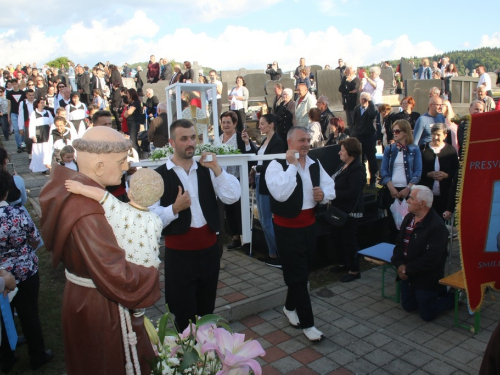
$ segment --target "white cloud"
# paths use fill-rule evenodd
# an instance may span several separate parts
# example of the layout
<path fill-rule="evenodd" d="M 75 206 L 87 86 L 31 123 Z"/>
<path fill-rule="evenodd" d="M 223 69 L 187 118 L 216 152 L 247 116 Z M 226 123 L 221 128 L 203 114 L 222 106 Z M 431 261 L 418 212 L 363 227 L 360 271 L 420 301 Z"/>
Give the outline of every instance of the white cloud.
<path fill-rule="evenodd" d="M 491 37 L 487 35 L 482 35 L 481 40 L 479 47 L 500 47 L 500 32 L 495 32 Z"/>
<path fill-rule="evenodd" d="M 250 69 L 265 69 L 266 64 L 276 59 L 284 71 L 295 69 L 301 56 L 305 57 L 308 64 L 330 65 L 335 66 L 338 58 L 342 57 L 346 62 L 358 66 L 401 57 L 428 56 L 440 52 L 429 42 L 413 43 L 406 34 L 389 40 L 384 40 L 375 44 L 371 36 L 359 29 L 354 29 L 346 34 L 342 34 L 333 26 L 317 31 L 307 33 L 298 28 L 273 32 L 239 26 L 228 26 L 218 35 L 212 36 L 204 32 L 194 32 L 188 28 L 179 28 L 166 35 L 160 35 L 160 27 L 144 11 L 137 11 L 120 25 L 112 25 L 107 21 L 93 21 L 88 26 L 81 22 L 74 24 L 59 37 L 46 37 L 44 33 L 34 28 L 25 39 L 9 32 L 0 35 L 0 65 L 22 61 L 35 61 L 42 63 L 53 58 L 64 55 L 79 63 L 94 64 L 98 61 L 107 60 L 117 64 L 146 61 L 152 53 L 158 57 L 167 57 L 171 59 L 197 61 L 202 65 L 218 69 L 236 69 L 244 67 Z M 199 0 L 196 4 L 203 5 L 205 0 Z M 207 7 L 213 6 L 207 3 Z"/>
<path fill-rule="evenodd" d="M 126 50 L 134 50 L 136 44 L 141 42 L 146 29 L 147 31 L 147 37 L 152 38 L 158 33 L 159 27 L 154 21 L 147 17 L 146 13 L 142 11 L 136 11 L 131 19 L 127 20 L 122 25 L 108 27 L 106 20 L 100 22 L 95 20 L 91 22 L 91 27 L 86 27 L 83 22 L 72 25 L 69 30 L 66 31 L 62 37 L 68 51 L 71 55 L 80 58 L 84 57 L 90 54 L 100 54 L 104 57 L 111 57 Z"/>
<path fill-rule="evenodd" d="M 0 66 L 5 66 L 10 63 L 14 64 L 18 64 L 19 62 L 48 61 L 54 57 L 56 57 L 60 45 L 57 37 L 50 37 L 46 36 L 45 32 L 41 31 L 38 28 L 34 27 L 28 30 L 27 35 L 24 39 L 20 39 L 16 38 L 16 32 L 10 30 L 0 35 Z"/>

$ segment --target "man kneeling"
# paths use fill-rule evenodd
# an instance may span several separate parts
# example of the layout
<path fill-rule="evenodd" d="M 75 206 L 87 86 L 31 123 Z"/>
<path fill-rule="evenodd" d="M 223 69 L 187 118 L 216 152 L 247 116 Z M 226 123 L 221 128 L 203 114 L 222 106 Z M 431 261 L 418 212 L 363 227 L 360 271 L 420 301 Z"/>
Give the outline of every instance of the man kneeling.
<path fill-rule="evenodd" d="M 421 185 L 414 185 L 407 200 L 409 214 L 404 218 L 391 261 L 396 267 L 398 271 L 398 278 L 401 282 L 401 297 L 403 309 L 407 311 L 419 310 L 420 316 L 424 321 L 430 321 L 443 312 L 454 307 L 454 294 L 446 292 L 446 287 L 439 285 L 439 280 L 444 277 L 445 260 L 448 254 L 447 247 L 448 231 L 442 218 L 432 209 L 433 193 L 429 188 Z"/>

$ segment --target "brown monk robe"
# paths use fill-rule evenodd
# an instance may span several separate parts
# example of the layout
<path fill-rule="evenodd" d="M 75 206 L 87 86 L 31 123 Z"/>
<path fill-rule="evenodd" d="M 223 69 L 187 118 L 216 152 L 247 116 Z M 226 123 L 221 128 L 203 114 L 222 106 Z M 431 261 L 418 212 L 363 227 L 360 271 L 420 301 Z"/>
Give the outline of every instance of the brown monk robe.
<path fill-rule="evenodd" d="M 79 277 L 92 280 L 97 288 L 90 288 L 77 285 L 67 279 L 65 288 L 62 313 L 66 367 L 68 375 L 81 374 L 125 374 L 125 355 L 119 316 L 118 303 L 129 309 L 144 308 L 153 305 L 160 297 L 158 270 L 151 267 L 148 268 L 125 261 L 125 251 L 118 246 L 112 230 L 104 215 L 104 211 L 100 204 L 82 195 L 73 195 L 65 190 L 64 181 L 70 179 L 92 186 L 117 185 L 114 180 L 122 175 L 116 168 L 127 168 L 115 160 L 121 157 L 121 153 L 94 154 L 78 151 L 78 160 L 82 173 L 76 172 L 62 166 L 54 165 L 52 170 L 50 179 L 41 192 L 40 199 L 42 210 L 42 234 L 47 249 L 52 252 L 52 263 L 55 268 L 61 261 L 67 271 Z M 155 357 L 141 318 L 136 318 L 131 315 L 138 341 L 137 348 L 142 374 L 150 373 L 148 360 Z M 111 128 L 100 127 L 90 129 L 85 135 L 90 141 L 96 136 L 102 139 L 111 139 L 118 143 L 125 138 Z M 90 164 L 96 166 L 90 168 L 86 156 L 93 160 Z M 118 134 L 121 138 L 114 137 L 109 131 Z M 94 134 L 96 129 L 104 129 L 104 134 L 101 130 Z M 97 162 L 106 164 L 97 166 Z"/>

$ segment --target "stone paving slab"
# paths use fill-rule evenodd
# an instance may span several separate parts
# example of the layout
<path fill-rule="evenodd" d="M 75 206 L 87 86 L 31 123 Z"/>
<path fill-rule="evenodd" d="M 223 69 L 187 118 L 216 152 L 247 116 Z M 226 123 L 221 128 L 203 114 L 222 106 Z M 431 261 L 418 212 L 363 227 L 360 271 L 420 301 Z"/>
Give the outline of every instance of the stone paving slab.
<path fill-rule="evenodd" d="M 475 335 L 465 329 L 454 327 L 452 310 L 428 323 L 422 321 L 417 314 L 405 312 L 398 304 L 380 296 L 381 268 L 377 267 L 362 273 L 361 279 L 348 283 L 335 283 L 311 292 L 311 299 L 317 327 L 326 334 L 326 339 L 314 345 L 306 339 L 301 330 L 290 327 L 282 312 L 286 290 L 280 270 L 272 268 L 237 251 L 225 252 L 223 257 L 226 267 L 220 274 L 216 312 L 230 320 L 233 331 L 244 333 L 247 338 L 257 339 L 266 351 L 266 355 L 257 361 L 262 365 L 263 374 L 340 374 L 477 374 L 488 341 L 500 318 L 500 292 L 487 291 L 481 315 L 481 331 Z M 26 181 L 34 180 L 41 184 L 48 177 L 29 172 L 26 154 L 11 154 L 17 169 Z M 151 319 L 159 318 L 165 311 L 163 266 L 160 270 L 160 284 L 163 298 L 146 312 Z M 460 305 L 460 317 L 472 326 L 475 318 L 467 312 L 466 305 Z M 452 273 L 460 268 L 457 243 L 453 249 Z M 394 280 L 389 276 L 385 282 L 390 292 L 394 287 Z M 15 146 L 7 144 L 9 153 L 15 152 Z M 35 206 L 38 199 L 35 192 L 32 202 Z"/>

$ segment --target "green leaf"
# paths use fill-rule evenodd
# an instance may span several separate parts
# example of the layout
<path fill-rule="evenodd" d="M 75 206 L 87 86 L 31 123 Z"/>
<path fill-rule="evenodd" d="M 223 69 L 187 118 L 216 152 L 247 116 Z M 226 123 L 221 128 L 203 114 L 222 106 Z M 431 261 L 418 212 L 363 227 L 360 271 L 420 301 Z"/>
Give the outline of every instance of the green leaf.
<path fill-rule="evenodd" d="M 169 313 L 165 313 L 161 318 L 159 324 L 159 332 L 158 332 L 160 340 L 160 343 L 163 344 L 166 333 L 169 316 Z"/>
<path fill-rule="evenodd" d="M 192 350 L 184 353 L 184 356 L 182 361 L 179 367 L 179 372 L 182 373 L 185 369 L 189 367 L 195 363 L 200 359 L 198 352 L 196 350 Z"/>
<path fill-rule="evenodd" d="M 223 318 L 215 314 L 207 314 L 199 319 L 196 323 L 196 327 L 200 327 L 207 324 L 214 324 L 218 325 L 225 324 L 229 323 Z"/>

